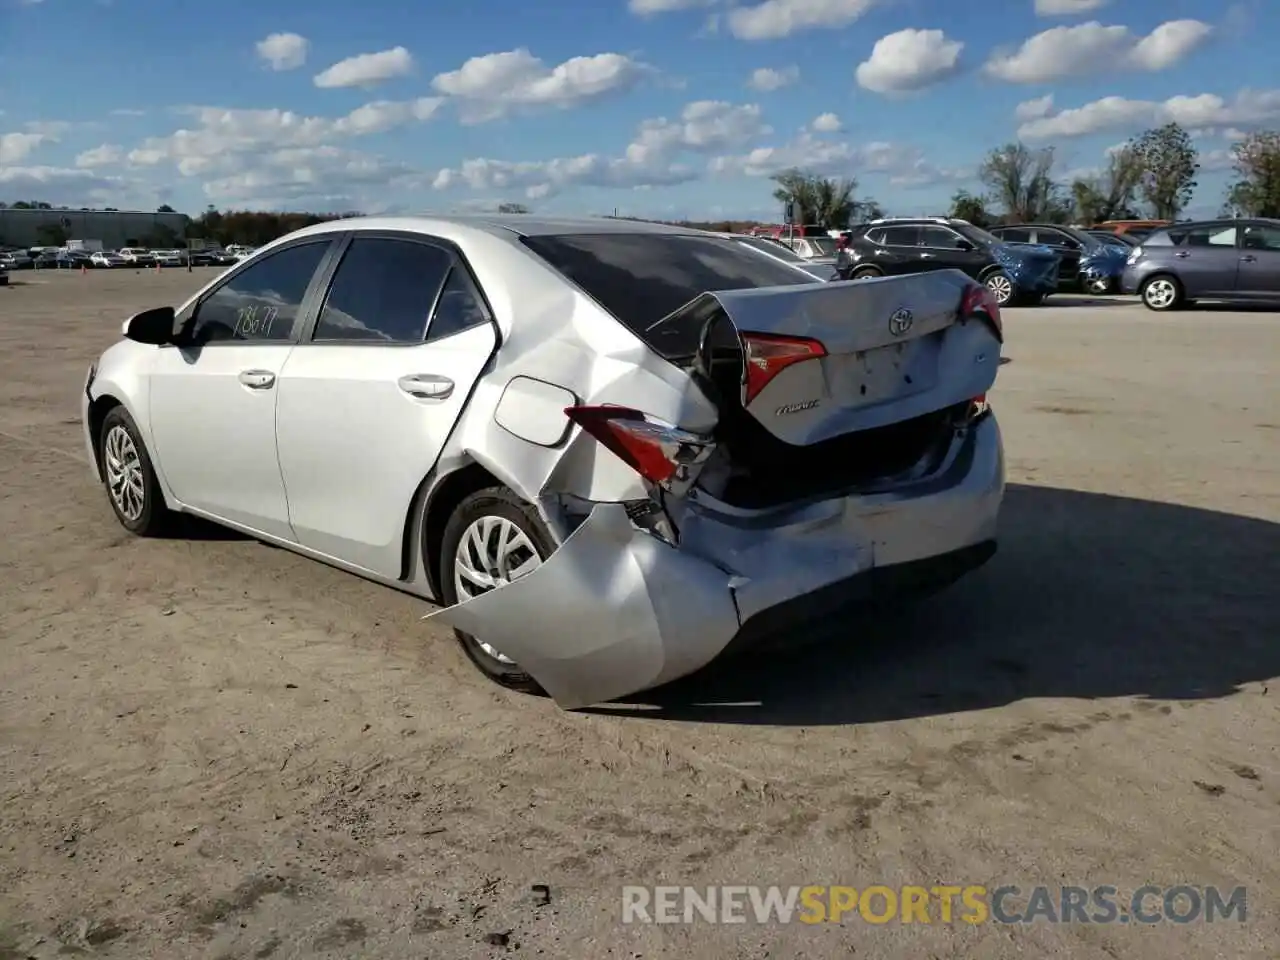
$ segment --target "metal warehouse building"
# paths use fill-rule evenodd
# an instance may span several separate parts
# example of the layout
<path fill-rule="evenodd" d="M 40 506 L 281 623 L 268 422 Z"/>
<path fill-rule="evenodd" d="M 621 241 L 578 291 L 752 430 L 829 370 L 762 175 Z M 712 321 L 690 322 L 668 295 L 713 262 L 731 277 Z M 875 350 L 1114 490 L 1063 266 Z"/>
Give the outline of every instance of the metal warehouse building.
<path fill-rule="evenodd" d="M 27 209 L 0 208 L 0 246 L 28 247 L 42 245 L 42 226 L 60 227 L 69 240 L 100 240 L 108 250 L 136 244 L 141 245 L 165 228 L 181 238 L 189 222 L 187 215 L 173 212 L 165 213 L 130 211 Z"/>

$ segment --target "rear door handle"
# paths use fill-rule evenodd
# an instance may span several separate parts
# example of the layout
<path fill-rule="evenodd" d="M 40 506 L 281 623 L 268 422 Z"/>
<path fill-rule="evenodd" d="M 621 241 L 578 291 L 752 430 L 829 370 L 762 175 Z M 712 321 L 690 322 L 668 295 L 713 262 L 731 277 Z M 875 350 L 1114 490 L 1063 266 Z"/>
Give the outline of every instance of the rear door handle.
<path fill-rule="evenodd" d="M 1175 257 L 1184 259 L 1190 256 L 1189 252 L 1185 251 L 1179 251 L 1175 253 Z"/>
<path fill-rule="evenodd" d="M 276 378 L 273 372 L 262 370 L 247 370 L 240 373 L 238 379 L 244 385 L 252 389 L 268 389 L 272 387 Z"/>
<path fill-rule="evenodd" d="M 1257 258 L 1253 255 L 1246 255 L 1241 258 L 1242 262 L 1247 262 L 1249 263 L 1256 262 Z"/>
<path fill-rule="evenodd" d="M 401 377 L 398 381 L 399 388 L 403 391 L 416 399 L 442 400 L 448 398 L 453 392 L 455 385 L 451 379 L 442 376 L 430 374 L 412 374 Z"/>
<path fill-rule="evenodd" d="M 934 254 L 926 252 L 919 253 L 919 258 L 924 259 L 929 259 L 934 258 Z"/>

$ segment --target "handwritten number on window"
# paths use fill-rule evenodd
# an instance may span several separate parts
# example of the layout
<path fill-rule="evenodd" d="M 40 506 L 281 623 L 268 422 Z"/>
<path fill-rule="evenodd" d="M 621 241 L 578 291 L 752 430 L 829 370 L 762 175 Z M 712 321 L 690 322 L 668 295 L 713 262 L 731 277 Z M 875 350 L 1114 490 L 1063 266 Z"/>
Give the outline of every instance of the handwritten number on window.
<path fill-rule="evenodd" d="M 235 335 L 238 339 L 268 339 L 271 335 L 272 326 L 279 314 L 278 307 L 265 307 L 258 305 L 252 305 L 239 308 L 237 312 L 237 319 Z"/>

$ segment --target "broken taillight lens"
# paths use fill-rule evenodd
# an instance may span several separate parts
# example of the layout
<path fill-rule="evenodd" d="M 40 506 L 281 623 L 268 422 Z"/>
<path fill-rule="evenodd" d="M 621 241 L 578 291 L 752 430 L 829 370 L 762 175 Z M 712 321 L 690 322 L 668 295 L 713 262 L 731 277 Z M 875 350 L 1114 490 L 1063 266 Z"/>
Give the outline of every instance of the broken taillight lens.
<path fill-rule="evenodd" d="M 819 341 L 807 338 L 788 337 L 756 333 L 742 333 L 741 338 L 744 357 L 745 379 L 745 404 L 749 404 L 781 371 L 796 363 L 827 356 L 826 347 Z"/>
<path fill-rule="evenodd" d="M 681 492 L 694 482 L 701 467 L 714 450 L 716 444 L 708 437 L 683 430 L 633 408 L 610 406 L 573 406 L 565 409 L 566 416 L 648 481 L 675 492 Z"/>
<path fill-rule="evenodd" d="M 960 315 L 963 320 L 977 315 L 988 324 L 998 341 L 1003 342 L 1003 330 L 999 304 L 994 295 L 985 285 L 973 284 L 965 288 L 960 307 Z"/>

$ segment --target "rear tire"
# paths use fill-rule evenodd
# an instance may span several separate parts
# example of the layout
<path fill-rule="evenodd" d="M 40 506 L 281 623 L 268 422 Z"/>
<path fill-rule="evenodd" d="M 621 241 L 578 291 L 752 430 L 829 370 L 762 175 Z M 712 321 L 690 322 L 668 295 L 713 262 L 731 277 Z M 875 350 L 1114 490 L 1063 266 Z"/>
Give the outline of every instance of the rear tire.
<path fill-rule="evenodd" d="M 475 573 L 486 574 L 490 581 L 508 582 L 505 576 L 515 567 L 529 565 L 526 574 L 552 555 L 557 545 L 534 508 L 522 501 L 505 487 L 496 486 L 480 490 L 466 497 L 454 511 L 445 528 L 441 550 L 441 597 L 449 606 L 488 591 L 474 583 Z M 456 629 L 455 634 L 466 656 L 489 679 L 506 688 L 534 695 L 546 695 L 536 680 L 508 658 L 481 639 Z"/>
<path fill-rule="evenodd" d="M 883 272 L 879 268 L 872 266 L 862 266 L 851 272 L 850 280 L 859 280 L 884 276 Z"/>
<path fill-rule="evenodd" d="M 1184 304 L 1185 296 L 1184 291 L 1179 281 L 1173 276 L 1165 274 L 1152 277 L 1144 282 L 1139 294 L 1144 304 L 1148 309 L 1158 312 L 1167 312 L 1175 310 Z"/>
<path fill-rule="evenodd" d="M 123 406 L 117 406 L 106 414 L 100 431 L 99 466 L 103 484 L 114 512 L 122 527 L 139 536 L 150 537 L 162 534 L 170 527 L 174 516 L 167 506 L 153 467 L 137 426 Z"/>

